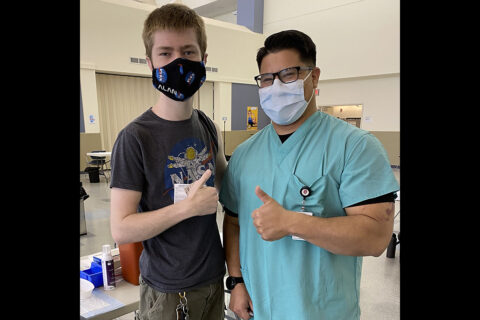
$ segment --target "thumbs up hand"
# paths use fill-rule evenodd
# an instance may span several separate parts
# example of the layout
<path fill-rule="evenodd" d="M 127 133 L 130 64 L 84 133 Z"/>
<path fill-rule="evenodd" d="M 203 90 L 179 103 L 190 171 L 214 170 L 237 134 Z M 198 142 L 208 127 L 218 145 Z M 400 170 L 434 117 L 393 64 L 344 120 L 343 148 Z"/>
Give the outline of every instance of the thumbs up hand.
<path fill-rule="evenodd" d="M 289 235 L 288 229 L 290 222 L 291 215 L 289 211 L 285 209 L 258 186 L 255 189 L 256 196 L 263 202 L 263 205 L 256 209 L 252 213 L 253 223 L 258 232 L 264 240 L 271 241 L 277 240 L 285 236 Z"/>
<path fill-rule="evenodd" d="M 186 191 L 187 193 L 187 200 L 189 200 L 191 204 L 191 212 L 192 216 L 201 215 L 206 215 L 216 213 L 217 208 L 218 194 L 216 189 L 212 187 L 205 186 L 206 181 L 209 179 L 212 173 L 210 169 L 207 169 L 204 173 L 200 179 L 192 183 Z"/>

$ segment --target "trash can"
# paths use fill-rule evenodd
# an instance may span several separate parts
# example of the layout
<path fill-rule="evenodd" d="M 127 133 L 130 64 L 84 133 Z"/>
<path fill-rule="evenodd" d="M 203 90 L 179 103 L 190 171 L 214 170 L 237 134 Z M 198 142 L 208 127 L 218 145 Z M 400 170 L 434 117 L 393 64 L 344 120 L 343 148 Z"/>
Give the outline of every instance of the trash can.
<path fill-rule="evenodd" d="M 89 179 L 90 183 L 98 183 L 100 182 L 99 175 L 99 168 L 97 167 L 88 167 L 84 170 L 89 174 Z"/>
<path fill-rule="evenodd" d="M 399 241 L 397 241 L 397 237 L 395 233 L 393 233 L 392 236 L 391 240 L 387 248 L 386 258 L 395 258 L 396 249 L 396 245 L 397 245 L 401 242 Z M 399 231 L 398 238 L 400 240 L 400 233 Z"/>
<path fill-rule="evenodd" d="M 85 217 L 84 204 L 84 200 L 88 198 L 89 196 L 86 192 L 82 185 L 82 182 L 80 182 L 80 235 L 84 235 L 87 234 Z"/>
<path fill-rule="evenodd" d="M 122 244 L 118 246 L 119 250 L 121 267 L 122 271 L 122 275 L 123 279 L 130 283 L 135 285 L 139 285 L 139 274 L 140 276 L 139 262 L 140 256 L 143 250 L 143 246 L 142 242 Z"/>

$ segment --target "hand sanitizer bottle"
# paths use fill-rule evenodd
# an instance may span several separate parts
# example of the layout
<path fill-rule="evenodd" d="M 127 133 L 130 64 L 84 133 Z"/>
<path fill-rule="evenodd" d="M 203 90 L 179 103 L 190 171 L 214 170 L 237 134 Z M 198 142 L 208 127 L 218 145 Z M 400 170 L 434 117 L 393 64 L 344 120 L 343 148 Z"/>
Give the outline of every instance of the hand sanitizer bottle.
<path fill-rule="evenodd" d="M 114 263 L 113 258 L 111 254 L 111 249 L 110 245 L 107 244 L 102 246 L 102 266 L 103 282 L 104 290 L 111 290 L 115 288 L 115 280 Z"/>

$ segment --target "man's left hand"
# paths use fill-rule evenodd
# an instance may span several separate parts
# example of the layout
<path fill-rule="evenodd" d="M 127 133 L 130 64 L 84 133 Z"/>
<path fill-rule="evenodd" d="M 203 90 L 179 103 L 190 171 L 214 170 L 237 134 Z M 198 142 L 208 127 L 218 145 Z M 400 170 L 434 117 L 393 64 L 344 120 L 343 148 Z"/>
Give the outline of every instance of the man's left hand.
<path fill-rule="evenodd" d="M 277 240 L 285 236 L 289 235 L 287 229 L 289 225 L 290 211 L 285 209 L 258 186 L 256 186 L 255 191 L 257 196 L 264 204 L 252 212 L 253 223 L 258 232 L 264 240 L 271 241 Z"/>

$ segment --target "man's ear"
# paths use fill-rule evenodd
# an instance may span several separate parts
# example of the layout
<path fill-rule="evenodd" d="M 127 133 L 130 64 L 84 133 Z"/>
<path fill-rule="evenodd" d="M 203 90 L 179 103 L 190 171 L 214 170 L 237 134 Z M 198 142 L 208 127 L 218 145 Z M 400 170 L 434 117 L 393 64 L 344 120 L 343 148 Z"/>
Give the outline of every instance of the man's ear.
<path fill-rule="evenodd" d="M 204 58 L 203 61 L 206 66 L 207 63 L 207 59 L 208 53 L 205 52 L 204 54 Z"/>
<path fill-rule="evenodd" d="M 151 72 L 152 70 L 153 72 L 154 67 L 153 69 L 153 65 L 149 57 L 146 57 L 147 64 Z"/>
<path fill-rule="evenodd" d="M 320 74 L 321 72 L 320 68 L 316 67 L 312 70 L 312 72 L 313 88 L 317 88 L 318 83 Z"/>

